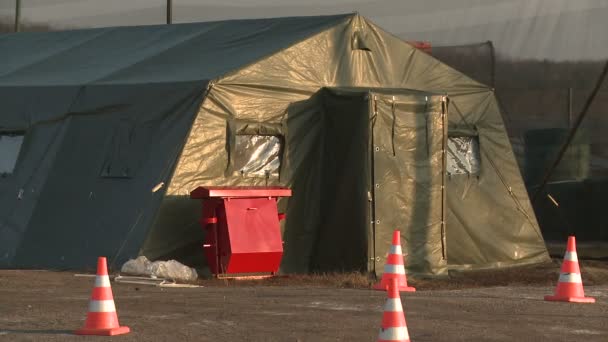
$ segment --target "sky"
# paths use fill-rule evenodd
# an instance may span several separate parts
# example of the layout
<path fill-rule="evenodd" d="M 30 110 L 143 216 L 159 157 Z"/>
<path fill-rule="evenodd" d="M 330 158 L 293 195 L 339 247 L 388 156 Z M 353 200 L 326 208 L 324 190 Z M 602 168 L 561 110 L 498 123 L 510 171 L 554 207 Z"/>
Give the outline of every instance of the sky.
<path fill-rule="evenodd" d="M 284 16 L 313 15 L 359 12 L 390 32 L 407 40 L 428 40 L 434 45 L 458 45 L 492 41 L 500 54 L 516 58 L 527 58 L 557 60 L 602 60 L 608 58 L 608 0 L 367 0 L 174 0 L 174 23 L 185 22 Z M 113 26 L 164 24 L 166 0 L 22 0 L 22 16 L 25 21 L 49 24 L 59 29 Z M 14 0 L 0 0 L 0 16 L 10 20 L 14 14 Z"/>

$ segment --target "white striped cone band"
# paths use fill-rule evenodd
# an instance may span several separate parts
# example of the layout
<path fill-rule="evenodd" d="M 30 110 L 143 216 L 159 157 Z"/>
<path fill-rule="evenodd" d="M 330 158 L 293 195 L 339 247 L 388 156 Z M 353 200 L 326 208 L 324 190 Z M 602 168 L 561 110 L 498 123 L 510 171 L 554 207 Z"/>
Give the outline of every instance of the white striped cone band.
<path fill-rule="evenodd" d="M 403 255 L 401 246 L 399 245 L 391 245 L 390 252 L 390 254 L 395 254 L 403 256 L 401 255 Z"/>
<path fill-rule="evenodd" d="M 114 312 L 116 311 L 114 301 L 112 300 L 91 300 L 89 303 L 89 312 Z"/>
<path fill-rule="evenodd" d="M 392 341 L 390 340 L 398 341 L 409 340 L 409 334 L 407 328 L 408 327 L 390 327 L 392 328 L 381 329 L 378 338 L 380 340 Z"/>
<path fill-rule="evenodd" d="M 576 273 L 561 273 L 559 277 L 559 282 L 574 283 L 582 283 L 582 279 L 580 274 Z"/>
<path fill-rule="evenodd" d="M 110 287 L 110 280 L 108 275 L 97 275 L 95 281 L 95 287 Z"/>
<path fill-rule="evenodd" d="M 575 252 L 566 252 L 564 256 L 564 260 L 578 262 L 577 253 L 577 252 L 573 251 Z"/>
<path fill-rule="evenodd" d="M 385 264 L 384 269 L 384 273 L 395 274 L 401 274 L 405 275 L 405 270 L 404 265 L 399 265 Z"/>
<path fill-rule="evenodd" d="M 400 298 L 388 298 L 384 306 L 384 312 L 403 312 L 402 304 Z"/>

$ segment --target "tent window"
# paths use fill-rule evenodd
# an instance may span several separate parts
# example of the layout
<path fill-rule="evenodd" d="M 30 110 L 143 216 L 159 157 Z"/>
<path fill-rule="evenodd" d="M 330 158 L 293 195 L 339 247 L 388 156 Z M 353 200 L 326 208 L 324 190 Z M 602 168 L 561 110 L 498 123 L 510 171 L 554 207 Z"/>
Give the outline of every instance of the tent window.
<path fill-rule="evenodd" d="M 280 136 L 264 135 L 236 135 L 234 150 L 234 170 L 236 170 L 243 176 L 247 176 L 267 178 L 279 176 L 280 160 L 282 148 L 282 140 Z"/>
<path fill-rule="evenodd" d="M 24 132 L 0 132 L 0 176 L 5 177 L 13 173 L 20 152 L 24 137 Z"/>
<path fill-rule="evenodd" d="M 447 147 L 447 170 L 448 174 L 459 174 L 478 175 L 480 170 L 480 156 L 479 141 L 477 136 L 459 136 L 457 137 L 449 137 Z"/>

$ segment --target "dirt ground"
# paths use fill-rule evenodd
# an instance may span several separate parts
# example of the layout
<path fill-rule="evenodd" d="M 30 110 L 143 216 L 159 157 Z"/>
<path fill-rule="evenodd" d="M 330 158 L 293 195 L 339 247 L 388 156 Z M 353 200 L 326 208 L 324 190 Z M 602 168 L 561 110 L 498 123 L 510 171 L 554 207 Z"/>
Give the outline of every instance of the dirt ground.
<path fill-rule="evenodd" d="M 73 330 L 81 327 L 85 318 L 94 278 L 76 276 L 72 273 L 62 272 L 3 270 L 0 274 L 0 341 L 294 341 L 376 341 L 386 293 L 369 290 L 366 277 L 353 275 L 293 276 L 255 282 L 202 280 L 199 288 L 164 288 L 112 282 L 112 286 L 121 324 L 130 326 L 131 334 L 115 337 L 86 337 L 71 335 Z M 608 261 L 582 261 L 581 265 L 586 295 L 596 297 L 597 304 L 569 304 L 543 301 L 543 296 L 553 292 L 559 269 L 558 261 L 553 264 L 496 272 L 483 272 L 453 275 L 450 279 L 423 280 L 410 277 L 410 284 L 418 287 L 417 293 L 401 294 L 411 339 L 415 342 L 426 341 L 608 341 Z"/>

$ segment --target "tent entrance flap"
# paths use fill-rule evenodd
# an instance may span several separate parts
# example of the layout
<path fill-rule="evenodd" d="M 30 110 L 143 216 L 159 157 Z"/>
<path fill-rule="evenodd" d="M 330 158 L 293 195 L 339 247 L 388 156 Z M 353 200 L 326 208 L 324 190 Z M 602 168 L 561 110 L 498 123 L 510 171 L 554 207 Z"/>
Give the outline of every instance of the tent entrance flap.
<path fill-rule="evenodd" d="M 447 263 L 445 237 L 445 176 L 446 116 L 446 98 L 442 96 L 415 92 L 395 94 L 372 94 L 372 129 L 373 201 L 373 221 L 375 261 L 374 270 L 381 274 L 389 252 L 392 232 L 397 228 L 401 233 L 402 246 L 409 272 L 430 275 L 439 275 L 447 273 Z"/>
<path fill-rule="evenodd" d="M 366 93 L 337 94 L 331 91 L 322 90 L 317 98 L 322 122 L 322 134 L 321 163 L 323 170 L 321 178 L 320 220 L 311 267 L 314 271 L 351 271 L 356 270 L 365 271 L 369 268 L 368 261 L 370 242 L 369 206 L 368 193 L 370 176 L 369 155 L 369 101 Z"/>
<path fill-rule="evenodd" d="M 323 123 L 320 161 L 322 166 L 320 212 L 321 221 L 316 234 L 311 269 L 318 271 L 360 270 L 381 273 L 390 249 L 392 231 L 401 230 L 403 248 L 410 272 L 435 275 L 445 274 L 447 270 L 445 235 L 445 153 L 447 138 L 446 97 L 434 94 L 405 90 L 342 88 L 325 88 L 315 98 Z"/>

